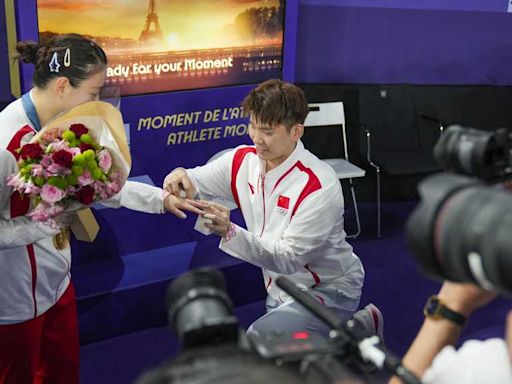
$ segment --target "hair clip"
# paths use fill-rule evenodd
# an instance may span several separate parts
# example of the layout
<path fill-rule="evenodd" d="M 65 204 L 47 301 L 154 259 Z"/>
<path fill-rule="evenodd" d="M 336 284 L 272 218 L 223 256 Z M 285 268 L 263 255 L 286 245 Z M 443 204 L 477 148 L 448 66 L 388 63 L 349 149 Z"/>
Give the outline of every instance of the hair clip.
<path fill-rule="evenodd" d="M 70 48 L 67 48 L 64 57 L 64 65 L 65 67 L 69 67 L 71 65 Z"/>
<path fill-rule="evenodd" d="M 54 53 L 51 60 L 49 64 L 50 72 L 54 72 L 58 73 L 59 71 L 60 65 L 58 61 L 58 57 L 57 52 L 54 52 Z"/>

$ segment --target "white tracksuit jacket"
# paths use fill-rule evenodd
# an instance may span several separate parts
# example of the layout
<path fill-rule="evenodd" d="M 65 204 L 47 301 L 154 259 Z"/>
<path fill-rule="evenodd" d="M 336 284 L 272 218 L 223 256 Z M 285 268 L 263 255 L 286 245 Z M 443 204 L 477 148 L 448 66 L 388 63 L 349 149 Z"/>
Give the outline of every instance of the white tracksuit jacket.
<path fill-rule="evenodd" d="M 55 304 L 69 285 L 71 256 L 69 247 L 59 251 L 54 247 L 52 237 L 58 231 L 42 223 L 35 222 L 24 215 L 29 207 L 23 207 L 13 190 L 6 185 L 6 177 L 18 170 L 13 151 L 28 141 L 35 133 L 26 115 L 20 98 L 6 107 L 0 114 L 0 324 L 16 323 L 28 320 L 42 314 Z M 140 183 L 127 182 L 121 192 L 104 204 L 114 208 L 121 206 L 140 211 L 151 213 L 163 213 L 163 191 L 159 188 Z"/>
<path fill-rule="evenodd" d="M 299 142 L 295 150 L 281 165 L 265 173 L 265 162 L 259 159 L 253 146 L 240 146 L 206 165 L 186 170 L 201 197 L 216 196 L 235 201 L 241 210 L 248 230 L 235 225 L 234 237 L 220 242 L 220 249 L 233 256 L 262 268 L 265 286 L 270 297 L 279 302 L 285 302 L 289 297 L 273 283 L 278 275 L 286 275 L 302 289 L 335 292 L 327 296 L 317 295 L 326 305 L 337 307 L 336 298 L 360 298 L 365 273 L 358 257 L 352 252 L 352 248 L 345 240 L 346 235 L 343 226 L 343 196 L 339 181 L 334 171 L 310 152 Z"/>

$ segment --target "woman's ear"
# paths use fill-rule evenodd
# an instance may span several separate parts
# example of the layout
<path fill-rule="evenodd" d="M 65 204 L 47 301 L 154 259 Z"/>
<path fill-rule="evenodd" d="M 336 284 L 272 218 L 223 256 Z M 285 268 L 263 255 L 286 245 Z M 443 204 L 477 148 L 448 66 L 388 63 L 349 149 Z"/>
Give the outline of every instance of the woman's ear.
<path fill-rule="evenodd" d="M 59 77 L 55 82 L 54 88 L 56 93 L 60 100 L 63 100 L 65 91 L 70 85 L 69 79 L 66 77 Z"/>

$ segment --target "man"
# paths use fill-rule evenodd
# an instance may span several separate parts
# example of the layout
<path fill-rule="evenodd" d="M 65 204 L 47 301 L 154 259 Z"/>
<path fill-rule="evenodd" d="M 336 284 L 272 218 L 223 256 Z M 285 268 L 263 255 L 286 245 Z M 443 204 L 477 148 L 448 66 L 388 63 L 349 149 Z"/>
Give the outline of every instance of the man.
<path fill-rule="evenodd" d="M 229 208 L 210 202 L 205 218 L 210 220 L 205 226 L 221 237 L 220 249 L 235 257 L 261 267 L 268 296 L 266 301 L 267 313 L 255 322 L 247 331 L 263 334 L 280 328 L 287 331 L 306 330 L 325 334 L 328 327 L 295 302 L 275 285 L 276 277 L 284 274 L 302 289 L 309 292 L 323 304 L 336 310 L 344 320 L 350 319 L 358 307 L 364 278 L 364 271 L 359 259 L 345 239 L 346 235 L 343 226 L 343 196 L 339 181 L 334 171 L 305 148 L 300 140 L 304 131 L 304 122 L 309 110 L 304 93 L 295 85 L 276 80 L 268 80 L 251 91 L 242 104 L 245 113 L 250 114 L 249 133 L 254 145 L 238 147 L 206 165 L 187 170 L 178 167 L 164 179 L 164 188 L 177 197 L 184 191 L 189 198 L 199 194 L 234 200 L 243 213 L 247 230 L 230 222 Z M 357 316 L 372 333 L 382 328 L 382 317 L 376 306 L 370 305 Z"/>

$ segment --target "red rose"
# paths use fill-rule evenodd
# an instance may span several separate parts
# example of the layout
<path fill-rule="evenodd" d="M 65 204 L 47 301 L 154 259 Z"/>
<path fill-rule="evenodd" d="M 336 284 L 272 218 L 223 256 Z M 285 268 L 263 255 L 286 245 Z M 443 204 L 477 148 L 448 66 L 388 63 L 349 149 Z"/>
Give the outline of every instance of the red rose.
<path fill-rule="evenodd" d="M 52 154 L 52 160 L 57 164 L 64 167 L 69 167 L 72 163 L 72 154 L 69 152 L 64 150 L 60 150 Z"/>
<path fill-rule="evenodd" d="M 39 144 L 37 143 L 31 143 L 24 145 L 21 149 L 20 156 L 21 154 L 22 159 L 27 160 L 28 158 L 33 159 L 38 159 L 42 157 L 43 151 Z"/>
<path fill-rule="evenodd" d="M 77 138 L 80 138 L 82 134 L 84 134 L 88 133 L 88 128 L 87 128 L 82 124 L 72 124 L 69 129 L 70 130 L 74 133 Z"/>
<path fill-rule="evenodd" d="M 91 186 L 87 185 L 88 186 L 84 186 L 77 191 L 76 194 L 77 199 L 82 203 L 86 205 L 90 205 L 93 201 L 94 194 L 94 190 Z"/>
<path fill-rule="evenodd" d="M 93 149 L 93 146 L 90 144 L 84 143 L 80 143 L 79 147 L 81 152 L 82 153 L 83 153 L 87 150 L 89 149 Z"/>

